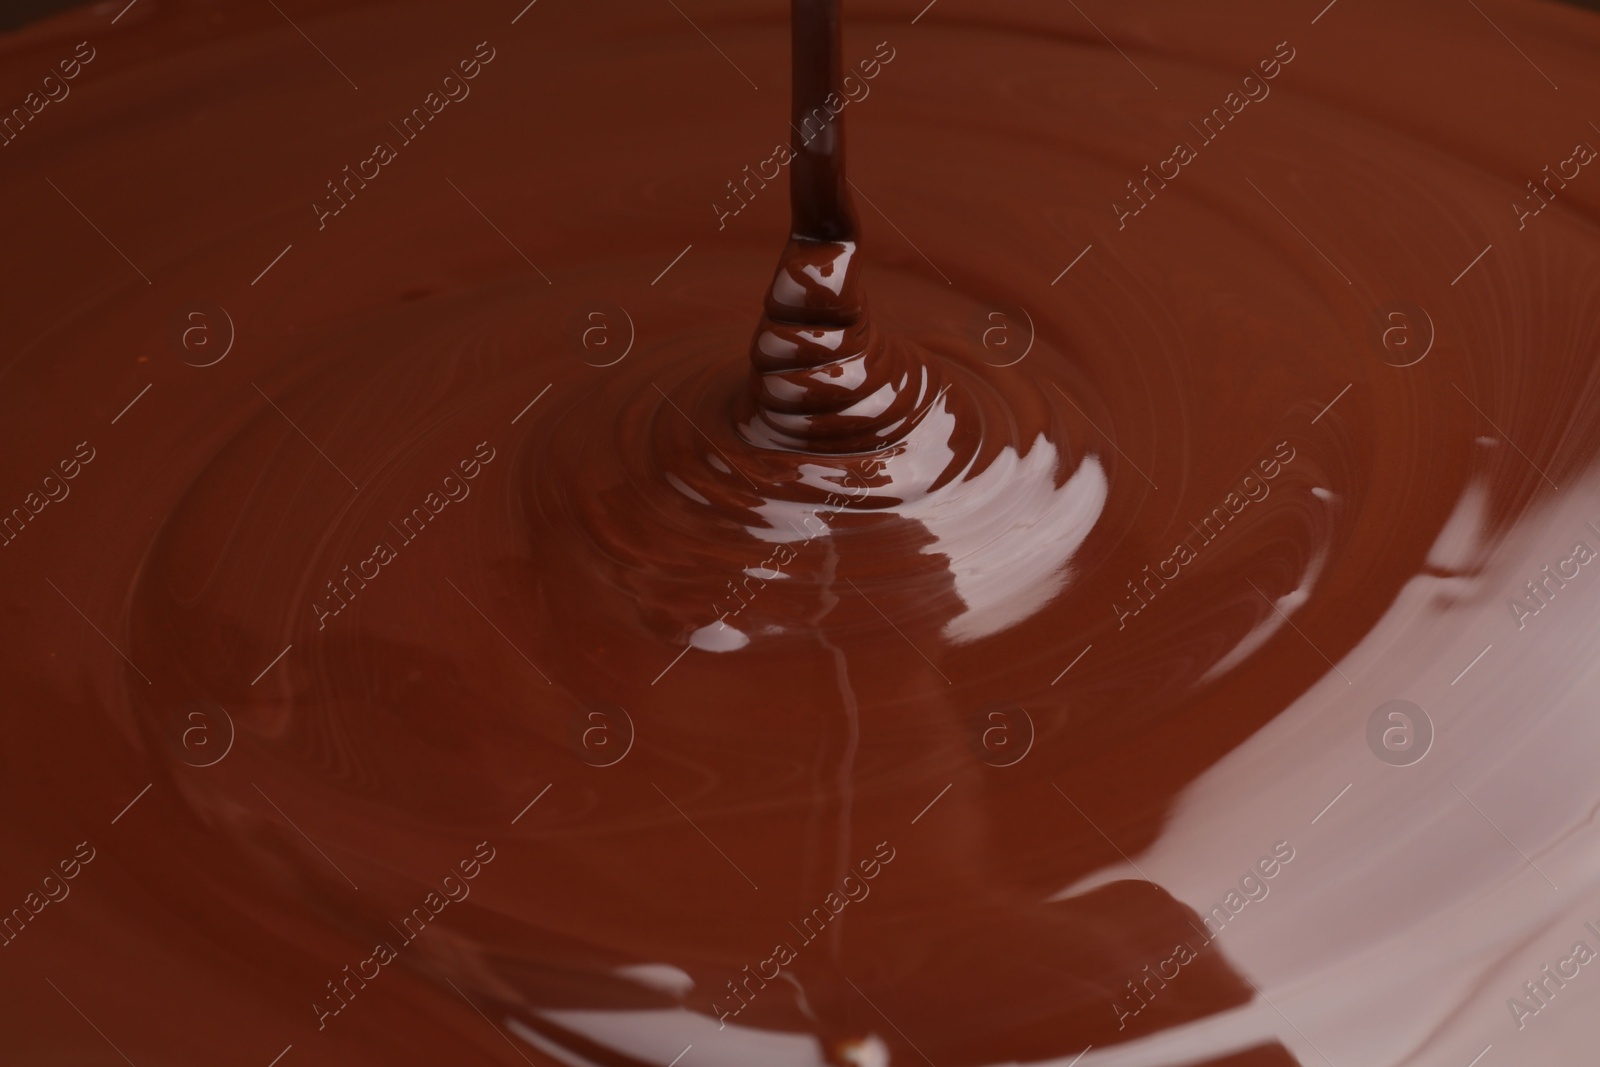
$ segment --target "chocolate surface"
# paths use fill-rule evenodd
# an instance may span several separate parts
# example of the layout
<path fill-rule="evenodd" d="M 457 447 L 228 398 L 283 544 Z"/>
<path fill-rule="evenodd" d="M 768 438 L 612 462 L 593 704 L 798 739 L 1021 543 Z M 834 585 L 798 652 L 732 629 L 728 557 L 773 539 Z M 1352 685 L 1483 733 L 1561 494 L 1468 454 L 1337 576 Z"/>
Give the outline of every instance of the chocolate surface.
<path fill-rule="evenodd" d="M 325 1063 L 1159 1065 L 1582 1063 L 1597 1036 L 1600 873 L 1595 870 L 1597 447 L 1596 15 L 1540 3 L 1115 5 L 851 3 L 841 26 L 830 3 L 782 3 L 240 6 L 141 0 L 75 9 L 0 38 L 7 232 L 0 548 L 10 703 L 0 767 L 10 849 L 0 868 L 0 979 L 6 1049 L 24 1063 Z M 793 96 L 786 57 L 828 59 Z"/>

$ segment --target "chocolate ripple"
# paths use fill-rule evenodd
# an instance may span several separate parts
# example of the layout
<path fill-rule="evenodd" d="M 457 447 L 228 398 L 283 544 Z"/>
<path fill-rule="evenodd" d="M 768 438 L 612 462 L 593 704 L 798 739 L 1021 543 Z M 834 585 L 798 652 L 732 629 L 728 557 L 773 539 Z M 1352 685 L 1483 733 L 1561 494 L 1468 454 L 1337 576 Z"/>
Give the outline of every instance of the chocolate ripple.
<path fill-rule="evenodd" d="M 472 95 L 321 233 L 303 203 L 339 161 L 510 11 L 385 8 L 395 60 L 352 93 L 280 22 L 141 0 L 64 103 L 43 112 L 7 182 L 51 176 L 154 277 L 151 293 L 60 203 L 18 231 L 38 266 L 13 271 L 23 330 L 5 405 L 28 490 L 71 449 L 59 412 L 101 419 L 99 459 L 6 546 L 103 627 L 125 664 L 43 585 L 15 604 L 12 691 L 53 714 L 18 718 L 19 742 L 78 755 L 69 772 L 8 762 L 32 851 L 55 855 L 152 781 L 72 900 L 29 921 L 65 971 L 120 980 L 84 1009 L 131 1051 L 233 1048 L 241 1030 L 292 1055 L 425 1063 L 465 1053 L 559 1063 L 764 1063 L 1011 1063 L 1148 1064 L 1465 1063 L 1493 1037 L 1563 1060 L 1589 1036 L 1561 999 L 1512 1038 L 1502 1002 L 1584 928 L 1593 802 L 1585 586 L 1571 580 L 1520 630 L 1503 602 L 1585 533 L 1594 451 L 1594 197 L 1578 179 L 1520 235 L 1503 195 L 1588 134 L 1499 38 L 1441 51 L 1444 6 L 1378 16 L 1340 3 L 1314 29 L 1268 4 L 1094 15 L 1126 59 L 1064 9 L 1036 3 L 955 23 L 863 6 L 862 41 L 891 34 L 901 54 L 848 116 L 863 135 L 854 177 L 881 208 L 856 232 L 799 237 L 766 291 L 783 213 L 758 200 L 720 244 L 699 199 L 782 122 L 765 95 L 785 48 L 778 19 L 715 3 L 688 13 L 763 85 L 754 92 L 675 14 L 533 7 Z M 1122 231 L 1109 204 L 1287 34 L 1298 57 Z M 150 1003 L 148 961 L 113 956 L 122 938 L 156 939 L 243 1008 L 179 1033 Z M 171 308 L 202 292 L 234 314 L 240 346 L 215 367 L 106 365 L 137 342 L 164 359 Z M 1143 982 L 1280 839 L 1298 857 L 1165 987 Z M 1430 709 L 1439 747 L 1413 768 L 1375 760 L 1362 732 L 1373 708 L 1402 696 Z M 1511 30 L 1576 97 L 1592 78 L 1568 58 L 1594 26 L 1556 8 L 1519 7 Z M 627 309 L 637 342 L 611 366 L 572 346 L 568 322 L 600 299 Z M 200 769 L 174 748 L 173 720 L 199 704 L 226 708 L 236 733 L 227 757 Z M 1438 344 L 1405 367 L 1370 326 L 1398 298 L 1429 309 Z M 498 854 L 414 943 L 393 930 L 485 839 Z M 330 55 L 372 66 L 370 12 L 293 15 Z M 1036 343 L 1010 367 L 973 336 L 1000 304 L 1025 306 Z M 399 955 L 318 1030 L 327 980 L 395 938 Z M 1552 875 L 1553 890 L 1459 799 L 1452 782 Z M 679 160 L 688 142 L 708 161 L 656 178 L 638 160 Z M 130 160 L 123 187 L 96 183 L 101 151 Z M 990 732 L 1001 722 L 1029 747 L 1003 767 Z M 65 26 L 16 47 L 53 64 Z M 215 156 L 179 151 L 215 114 Z M 229 59 L 281 79 L 239 91 Z M 90 895 L 87 879 L 114 868 L 122 892 Z M 506 137 L 544 99 L 538 138 Z M 1150 1003 L 1121 1025 L 1132 983 Z"/>

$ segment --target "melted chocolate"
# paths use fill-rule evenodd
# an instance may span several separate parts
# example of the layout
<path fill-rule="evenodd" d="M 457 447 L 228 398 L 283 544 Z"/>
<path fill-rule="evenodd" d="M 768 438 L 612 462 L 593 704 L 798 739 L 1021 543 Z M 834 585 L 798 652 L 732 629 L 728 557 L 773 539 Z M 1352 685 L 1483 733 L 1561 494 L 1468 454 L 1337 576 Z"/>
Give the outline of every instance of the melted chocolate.
<path fill-rule="evenodd" d="M 845 174 L 844 85 L 839 0 L 795 0 L 791 5 L 792 66 L 790 191 L 792 232 L 765 302 L 765 315 L 751 347 L 752 389 L 757 415 L 742 428 L 745 439 L 759 446 L 825 453 L 857 453 L 878 450 L 907 436 L 927 410 L 934 386 L 921 362 L 879 342 L 867 318 L 856 219 Z"/>
<path fill-rule="evenodd" d="M 1595 230 L 1593 15 L 1546 6 L 1375 8 L 1163 4 L 1135 13 L 1031 2 L 974 10 L 796 2 L 792 22 L 729 0 L 617 12 L 576 5 L 249 8 L 142 0 L 67 14 L 6 38 L 6 92 L 29 112 L 0 153 L 14 210 L 4 395 L 9 732 L 1 778 L 12 816 L 0 953 L 15 1056 L 51 1062 L 164 1062 L 622 1064 L 1257 1065 L 1343 1063 L 1575 1062 L 1595 1038 L 1576 941 L 1600 949 L 1592 848 L 1596 604 Z M 784 160 L 791 189 L 788 245 L 763 294 L 784 207 L 761 169 L 730 214 L 720 184 L 751 160 Z M 777 76 L 790 48 L 797 79 L 786 133 Z M 25 102 L 47 73 L 70 90 L 35 110 Z M 857 134 L 852 185 L 844 176 L 844 119 Z"/>

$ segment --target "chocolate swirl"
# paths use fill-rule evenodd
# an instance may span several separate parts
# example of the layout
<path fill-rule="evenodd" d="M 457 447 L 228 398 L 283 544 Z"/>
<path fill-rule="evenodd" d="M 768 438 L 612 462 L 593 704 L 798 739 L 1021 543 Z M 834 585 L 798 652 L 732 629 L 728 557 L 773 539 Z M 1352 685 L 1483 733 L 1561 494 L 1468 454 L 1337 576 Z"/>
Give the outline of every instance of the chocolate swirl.
<path fill-rule="evenodd" d="M 763 448 L 830 454 L 871 452 L 903 439 L 927 409 L 934 390 L 926 363 L 878 341 L 867 312 L 857 236 L 858 228 L 845 169 L 845 140 L 841 88 L 841 17 L 839 0 L 793 0 L 791 7 L 792 76 L 791 119 L 792 162 L 790 176 L 791 234 L 765 299 L 764 314 L 751 345 L 751 389 L 756 411 L 740 430 L 747 442 Z"/>

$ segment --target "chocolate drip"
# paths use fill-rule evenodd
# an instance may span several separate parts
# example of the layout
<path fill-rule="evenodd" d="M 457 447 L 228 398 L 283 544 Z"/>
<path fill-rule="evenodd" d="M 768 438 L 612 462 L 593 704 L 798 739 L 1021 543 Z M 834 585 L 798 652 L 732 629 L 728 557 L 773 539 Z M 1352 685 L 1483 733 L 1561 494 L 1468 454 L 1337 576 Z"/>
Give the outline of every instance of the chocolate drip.
<path fill-rule="evenodd" d="M 876 337 L 867 315 L 857 239 L 858 228 L 845 169 L 845 134 L 842 111 L 841 0 L 793 0 L 791 7 L 792 76 L 790 193 L 792 230 L 765 301 L 764 315 L 751 345 L 751 387 L 757 413 L 741 430 L 750 443 L 766 448 L 828 454 L 875 452 L 905 436 L 928 401 L 927 376 L 918 362 L 891 350 Z"/>
<path fill-rule="evenodd" d="M 791 98 L 792 152 L 790 196 L 793 238 L 817 242 L 853 243 L 857 237 L 857 222 L 845 175 L 845 130 L 837 105 L 841 97 L 842 0 L 791 0 L 792 93 Z M 831 110 L 827 101 L 831 95 L 836 103 Z"/>

